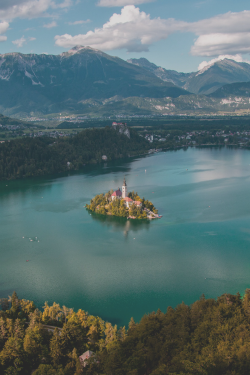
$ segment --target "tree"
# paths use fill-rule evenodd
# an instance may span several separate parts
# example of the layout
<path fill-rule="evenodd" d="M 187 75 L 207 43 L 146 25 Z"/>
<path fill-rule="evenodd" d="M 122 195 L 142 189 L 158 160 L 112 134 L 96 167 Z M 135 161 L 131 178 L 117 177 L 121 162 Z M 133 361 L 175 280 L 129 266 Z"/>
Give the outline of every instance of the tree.
<path fill-rule="evenodd" d="M 0 364 L 7 369 L 7 368 L 12 366 L 14 368 L 14 372 L 12 373 L 21 373 L 23 369 L 24 352 L 23 351 L 22 341 L 21 339 L 17 339 L 13 337 L 10 337 L 6 342 L 3 349 L 0 354 Z"/>
<path fill-rule="evenodd" d="M 9 302 L 8 298 L 4 298 L 0 299 L 0 307 L 3 311 L 7 311 L 9 308 Z"/>
<path fill-rule="evenodd" d="M 41 364 L 36 371 L 33 372 L 33 375 L 66 375 L 62 367 L 62 366 L 54 368 L 53 367 L 52 365 L 42 364 Z"/>
<path fill-rule="evenodd" d="M 20 309 L 19 306 L 20 306 L 19 304 L 19 300 L 17 295 L 15 291 L 14 291 L 11 297 L 9 295 L 9 301 L 11 301 L 11 313 L 15 316 L 17 315 Z"/>
<path fill-rule="evenodd" d="M 50 355 L 54 364 L 55 365 L 59 365 L 63 355 L 62 352 L 62 344 L 59 332 L 60 331 L 56 328 L 53 333 L 53 336 L 50 342 Z"/>
<path fill-rule="evenodd" d="M 62 306 L 62 310 L 65 318 L 65 324 L 66 322 L 67 316 L 69 312 L 69 310 L 66 306 Z"/>
<path fill-rule="evenodd" d="M 133 317 L 131 317 L 131 319 L 129 323 L 129 330 L 131 330 L 135 328 L 136 326 L 136 324 Z"/>
<path fill-rule="evenodd" d="M 113 326 L 112 327 L 111 323 L 106 323 L 105 328 L 105 342 L 107 350 L 111 349 L 116 343 L 118 340 L 118 334 L 117 325 Z"/>

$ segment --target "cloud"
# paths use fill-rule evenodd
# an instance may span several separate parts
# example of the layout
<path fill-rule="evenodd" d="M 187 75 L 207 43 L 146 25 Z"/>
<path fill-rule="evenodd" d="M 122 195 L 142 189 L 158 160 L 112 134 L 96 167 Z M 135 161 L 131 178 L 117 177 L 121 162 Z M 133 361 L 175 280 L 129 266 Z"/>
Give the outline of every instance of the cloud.
<path fill-rule="evenodd" d="M 77 25 L 89 23 L 92 21 L 89 19 L 85 20 L 81 20 L 72 22 L 68 22 L 69 25 Z"/>
<path fill-rule="evenodd" d="M 232 54 L 232 55 L 250 52 L 250 11 L 237 12 L 230 12 L 207 19 L 203 20 L 187 25 L 187 30 L 194 32 L 198 37 L 191 49 L 191 55 L 210 56 L 214 56 L 224 54 Z"/>
<path fill-rule="evenodd" d="M 155 1 L 156 0 L 99 0 L 98 4 L 96 5 L 103 7 L 122 7 L 128 5 L 137 5 L 145 3 L 147 3 Z"/>
<path fill-rule="evenodd" d="M 208 56 L 215 56 L 221 54 L 236 54 L 241 53 L 245 54 L 250 52 L 250 31 L 245 33 L 221 33 L 202 35 L 198 37 L 191 49 L 191 55 Z"/>
<path fill-rule="evenodd" d="M 230 12 L 196 22 L 186 22 L 173 19 L 165 19 L 157 18 L 151 19 L 150 15 L 144 12 L 132 5 L 128 5 L 121 9 L 121 14 L 114 13 L 109 20 L 102 27 L 86 33 L 74 36 L 67 34 L 55 36 L 56 45 L 67 48 L 70 48 L 76 45 L 86 45 L 103 50 L 126 49 L 130 52 L 137 52 L 148 51 L 149 46 L 156 42 L 167 38 L 170 34 L 178 32 L 188 33 L 186 32 L 194 33 L 197 37 L 191 49 L 191 55 L 204 56 L 233 55 L 250 53 L 250 11 L 244 11 L 236 13 Z M 110 4 L 116 1 L 116 4 L 124 4 L 124 0 L 101 0 L 99 4 Z"/>
<path fill-rule="evenodd" d="M 250 61 L 246 59 L 242 59 L 244 58 L 239 54 L 235 55 L 221 55 L 216 58 L 213 59 L 209 61 L 203 61 L 203 62 L 199 64 L 198 70 L 202 70 L 203 69 L 211 66 L 215 63 L 222 60 L 227 59 L 233 60 L 237 62 L 244 62 L 250 64 Z"/>
<path fill-rule="evenodd" d="M 49 9 L 53 9 L 66 8 L 72 5 L 72 0 L 66 0 L 57 2 L 50 0 L 9 0 L 5 1 L 1 1 L 0 6 L 0 20 L 11 20 L 17 18 L 27 18 L 29 19 L 36 18 L 45 14 Z"/>
<path fill-rule="evenodd" d="M 5 33 L 8 29 L 9 27 L 9 23 L 7 22 L 1 22 L 0 25 L 0 34 L 1 34 Z"/>
<path fill-rule="evenodd" d="M 125 48 L 130 52 L 147 51 L 150 44 L 165 38 L 171 33 L 178 30 L 183 23 L 171 19 L 167 20 L 163 20 L 160 18 L 150 19 L 150 16 L 133 5 L 123 7 L 120 14 L 114 13 L 106 24 L 104 24 L 102 28 L 98 28 L 85 34 L 81 34 L 74 36 L 67 34 L 55 36 L 56 45 L 63 47 L 70 48 L 76 45 L 86 45 L 103 50 L 109 50 Z"/>
<path fill-rule="evenodd" d="M 23 45 L 26 41 L 27 40 L 23 37 L 25 36 L 20 37 L 22 38 L 12 41 L 13 44 L 19 47 L 22 47 Z"/>
<path fill-rule="evenodd" d="M 27 38 L 27 40 L 23 35 L 21 38 L 16 40 L 12 41 L 13 44 L 19 47 L 24 47 L 22 46 L 28 42 L 36 40 L 36 38 L 32 37 Z"/>
<path fill-rule="evenodd" d="M 44 28 L 48 28 L 49 29 L 55 27 L 57 27 L 58 26 L 56 22 L 54 21 L 50 22 L 52 23 L 44 24 L 43 26 Z"/>
<path fill-rule="evenodd" d="M 9 23 L 7 22 L 1 22 L 0 25 L 0 34 L 1 34 L 5 33 L 8 29 L 9 27 Z M 0 35 L 0 42 L 3 42 L 7 40 L 7 37 L 3 35 Z"/>

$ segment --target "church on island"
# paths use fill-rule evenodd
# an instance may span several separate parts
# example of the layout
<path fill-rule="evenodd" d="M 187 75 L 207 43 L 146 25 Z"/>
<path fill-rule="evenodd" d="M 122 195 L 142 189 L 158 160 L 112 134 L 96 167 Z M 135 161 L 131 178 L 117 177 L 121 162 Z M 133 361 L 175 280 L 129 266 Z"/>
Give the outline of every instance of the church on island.
<path fill-rule="evenodd" d="M 111 190 L 106 193 L 102 193 L 95 196 L 86 207 L 89 211 L 95 212 L 102 215 L 106 215 L 122 217 L 129 219 L 154 219 L 162 217 L 158 214 L 158 210 L 154 207 L 153 203 L 143 197 L 142 200 L 136 191 L 128 192 L 127 184 L 125 178 L 121 189 L 119 188 L 115 191 Z"/>
<path fill-rule="evenodd" d="M 122 199 L 125 203 L 126 207 L 128 208 L 133 204 L 138 207 L 141 207 L 142 205 L 143 204 L 139 201 L 134 201 L 130 198 L 128 197 L 127 186 L 125 178 L 124 177 L 124 181 L 122 187 L 122 192 L 119 187 L 118 190 L 114 191 L 112 195 L 111 196 L 112 201 L 116 200 L 117 199 Z"/>

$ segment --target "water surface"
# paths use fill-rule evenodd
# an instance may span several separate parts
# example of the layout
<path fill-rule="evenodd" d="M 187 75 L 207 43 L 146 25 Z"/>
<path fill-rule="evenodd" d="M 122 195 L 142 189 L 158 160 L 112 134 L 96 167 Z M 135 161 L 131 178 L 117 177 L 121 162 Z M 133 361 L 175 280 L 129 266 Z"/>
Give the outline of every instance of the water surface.
<path fill-rule="evenodd" d="M 138 320 L 146 313 L 160 309 L 165 312 L 169 305 L 174 307 L 183 301 L 189 305 L 204 293 L 207 297 L 216 297 L 223 293 L 243 293 L 250 285 L 250 154 L 247 150 L 223 148 L 192 149 L 168 152 L 133 160 L 117 162 L 95 167 L 89 167 L 81 173 L 69 176 L 2 182 L 0 188 L 0 297 L 4 297 L 16 290 L 19 297 L 34 300 L 40 308 L 45 301 L 56 301 L 69 307 L 80 308 L 117 324 L 127 324 L 131 316 Z M 96 194 L 121 187 L 125 175 L 128 188 L 153 201 L 163 218 L 149 223 L 92 215 L 83 207 Z"/>

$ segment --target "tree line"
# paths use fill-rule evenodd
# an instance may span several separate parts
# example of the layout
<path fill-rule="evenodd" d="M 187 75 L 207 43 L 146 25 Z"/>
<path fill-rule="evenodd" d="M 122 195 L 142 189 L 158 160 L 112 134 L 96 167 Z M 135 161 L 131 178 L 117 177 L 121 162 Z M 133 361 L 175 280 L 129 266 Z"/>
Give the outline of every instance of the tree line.
<path fill-rule="evenodd" d="M 76 312 L 56 303 L 50 305 L 46 302 L 41 312 L 32 301 L 19 299 L 15 291 L 9 299 L 1 299 L 0 324 L 0 373 L 11 375 L 81 375 L 226 375 L 249 375 L 250 371 L 250 289 L 247 289 L 242 299 L 239 293 L 235 295 L 224 294 L 216 299 L 207 299 L 203 296 L 189 307 L 183 303 L 174 308 L 168 307 L 166 313 L 159 311 L 144 316 L 138 324 L 131 318 L 128 327 L 118 327 L 89 314 L 81 309 Z M 86 363 L 85 368 L 81 364 L 79 358 L 88 349 L 95 353 Z"/>
<path fill-rule="evenodd" d="M 87 129 L 83 131 L 71 138 L 66 137 L 53 140 L 47 137 L 17 139 L 0 144 L 0 180 L 9 179 L 13 179 L 36 176 L 55 174 L 72 170 L 80 170 L 87 164 L 94 164 L 102 161 L 102 156 L 106 154 L 108 161 L 144 153 L 150 148 L 148 142 L 137 134 L 137 132 L 131 129 L 131 139 L 109 127 L 102 129 Z"/>

